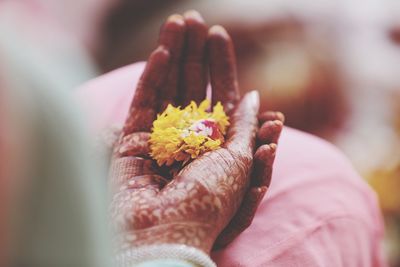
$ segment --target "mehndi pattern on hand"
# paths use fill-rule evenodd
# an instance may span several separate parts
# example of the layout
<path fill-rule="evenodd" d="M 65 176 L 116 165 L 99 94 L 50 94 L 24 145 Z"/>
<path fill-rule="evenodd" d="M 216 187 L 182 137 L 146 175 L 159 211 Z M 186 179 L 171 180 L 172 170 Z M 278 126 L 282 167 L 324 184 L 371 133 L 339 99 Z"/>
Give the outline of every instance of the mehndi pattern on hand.
<path fill-rule="evenodd" d="M 209 253 L 213 246 L 221 247 L 226 245 L 249 225 L 260 201 L 269 186 L 277 141 L 284 122 L 275 117 L 268 118 L 259 131 L 259 120 L 257 116 L 259 105 L 259 94 L 253 91 L 240 98 L 236 72 L 236 65 L 232 41 L 226 31 L 220 26 L 212 26 L 207 34 L 207 27 L 199 14 L 194 11 L 186 12 L 184 16 L 176 15 L 169 17 L 161 29 L 158 48 L 151 54 L 139 82 L 120 138 L 115 147 L 111 167 L 111 183 L 114 187 L 114 193 L 111 205 L 111 215 L 122 250 L 143 245 L 172 243 L 189 245 Z M 186 105 L 192 100 L 199 105 L 206 95 L 208 65 L 211 84 L 211 98 L 213 105 L 220 102 L 229 116 L 230 125 L 225 136 L 225 143 L 219 148 L 201 155 L 180 169 L 171 177 L 170 167 L 161 167 L 149 156 L 150 148 L 148 144 L 151 134 L 151 128 L 157 113 L 162 112 L 169 104 L 178 105 Z"/>

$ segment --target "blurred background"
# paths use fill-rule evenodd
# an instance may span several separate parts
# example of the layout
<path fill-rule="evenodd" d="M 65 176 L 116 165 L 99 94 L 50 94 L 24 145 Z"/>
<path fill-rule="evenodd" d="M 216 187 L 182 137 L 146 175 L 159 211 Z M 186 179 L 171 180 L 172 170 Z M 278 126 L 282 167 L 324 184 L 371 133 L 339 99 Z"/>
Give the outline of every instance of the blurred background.
<path fill-rule="evenodd" d="M 337 145 L 350 159 L 361 175 L 368 181 L 378 194 L 387 229 L 385 248 L 393 267 L 400 267 L 400 0 L 299 0 L 295 1 L 283 0 L 205 0 L 201 1 L 177 0 L 36 0 L 14 1 L 0 0 L 0 34 L 7 34 L 7 38 L 0 38 L 0 51 L 22 50 L 45 51 L 48 57 L 40 59 L 51 65 L 64 83 L 72 88 L 93 77 L 131 63 L 144 60 L 155 46 L 159 28 L 165 18 L 170 14 L 193 9 L 199 10 L 209 24 L 220 24 L 226 27 L 234 40 L 239 68 L 239 79 L 242 90 L 259 89 L 262 99 L 262 109 L 279 110 L 285 113 L 288 125 L 317 135 Z"/>

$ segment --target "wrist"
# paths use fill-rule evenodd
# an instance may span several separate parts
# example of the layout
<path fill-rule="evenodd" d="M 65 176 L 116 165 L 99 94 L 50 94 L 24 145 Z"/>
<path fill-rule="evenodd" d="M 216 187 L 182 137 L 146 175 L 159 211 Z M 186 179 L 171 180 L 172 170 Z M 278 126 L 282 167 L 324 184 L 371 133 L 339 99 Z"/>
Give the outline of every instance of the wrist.
<path fill-rule="evenodd" d="M 176 222 L 170 224 L 156 225 L 148 228 L 132 231 L 124 234 L 122 239 L 121 250 L 132 249 L 145 246 L 164 245 L 183 245 L 197 249 L 209 255 L 218 233 L 215 233 L 215 225 L 203 224 L 191 222 Z"/>
<path fill-rule="evenodd" d="M 206 267 L 216 267 L 216 264 L 210 259 L 209 255 L 200 250 L 196 248 L 180 244 L 161 244 L 159 245 L 153 245 L 143 246 L 137 247 L 133 249 L 129 249 L 117 255 L 116 259 L 118 266 L 125 267 L 130 267 L 135 266 L 141 263 L 157 260 L 165 260 L 167 259 L 184 261 L 192 264 L 197 266 Z"/>

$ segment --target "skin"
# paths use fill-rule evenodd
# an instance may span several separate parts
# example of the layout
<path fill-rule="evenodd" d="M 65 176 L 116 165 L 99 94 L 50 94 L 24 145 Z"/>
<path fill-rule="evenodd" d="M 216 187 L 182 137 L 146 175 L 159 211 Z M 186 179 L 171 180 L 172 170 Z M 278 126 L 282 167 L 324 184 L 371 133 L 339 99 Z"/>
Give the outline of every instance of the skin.
<path fill-rule="evenodd" d="M 254 91 L 240 98 L 236 72 L 236 66 L 232 41 L 227 32 L 220 26 L 213 26 L 209 30 L 200 15 L 193 10 L 181 15 L 171 15 L 161 29 L 158 48 L 150 55 L 148 62 L 139 82 L 120 138 L 115 146 L 111 169 L 111 182 L 115 191 L 111 205 L 111 213 L 121 250 L 144 245 L 172 243 L 192 246 L 207 252 L 225 246 L 250 225 L 258 205 L 268 188 L 270 181 L 277 143 L 283 124 L 283 115 L 278 112 L 269 112 L 258 117 L 259 99 L 258 93 Z M 229 115 L 231 123 L 223 147 L 214 151 L 206 153 L 179 170 L 171 178 L 170 169 L 158 166 L 148 155 L 149 149 L 147 143 L 152 125 L 157 113 L 161 112 L 168 103 L 183 105 L 192 100 L 199 102 L 205 98 L 206 92 L 208 68 L 212 87 L 212 102 L 221 101 Z"/>

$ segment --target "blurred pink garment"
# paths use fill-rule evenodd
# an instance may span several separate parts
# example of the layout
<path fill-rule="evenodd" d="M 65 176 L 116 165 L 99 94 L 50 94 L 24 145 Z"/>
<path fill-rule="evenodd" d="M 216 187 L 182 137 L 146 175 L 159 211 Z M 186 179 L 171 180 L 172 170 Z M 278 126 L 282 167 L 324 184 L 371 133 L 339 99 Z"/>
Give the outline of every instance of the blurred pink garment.
<path fill-rule="evenodd" d="M 211 254 L 218 266 L 234 267 L 239 266 L 296 266 L 369 267 L 377 267 L 386 266 L 381 247 L 384 229 L 375 194 L 354 170 L 348 161 L 335 147 L 320 139 L 293 129 L 285 128 L 280 141 L 271 185 L 258 210 L 252 225 L 225 249 Z M 88 82 L 77 91 L 77 97 L 89 117 L 94 134 L 113 125 L 122 125 L 131 101 L 137 81 L 143 69 L 144 63 L 138 63 L 114 71 Z"/>

